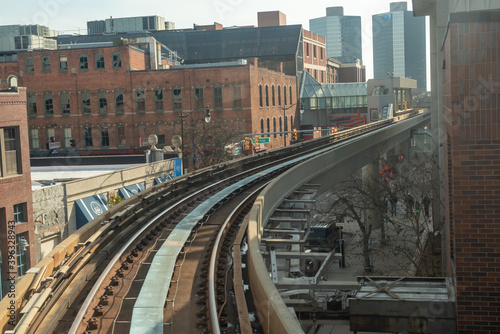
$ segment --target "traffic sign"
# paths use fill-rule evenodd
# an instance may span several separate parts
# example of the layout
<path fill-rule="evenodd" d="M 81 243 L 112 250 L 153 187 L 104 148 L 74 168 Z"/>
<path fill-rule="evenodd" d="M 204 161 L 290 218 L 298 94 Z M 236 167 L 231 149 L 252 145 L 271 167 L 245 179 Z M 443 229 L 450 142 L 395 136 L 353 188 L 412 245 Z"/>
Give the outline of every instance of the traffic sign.
<path fill-rule="evenodd" d="M 270 138 L 268 137 L 264 138 L 259 138 L 259 143 L 270 143 Z"/>

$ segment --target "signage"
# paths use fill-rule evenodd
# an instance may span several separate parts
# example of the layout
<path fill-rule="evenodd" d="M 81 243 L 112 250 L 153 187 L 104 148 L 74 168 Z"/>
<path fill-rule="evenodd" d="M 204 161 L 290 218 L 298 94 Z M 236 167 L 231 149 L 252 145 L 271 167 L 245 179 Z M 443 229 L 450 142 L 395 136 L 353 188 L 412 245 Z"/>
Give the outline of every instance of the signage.
<path fill-rule="evenodd" d="M 59 142 L 50 142 L 48 143 L 49 145 L 49 149 L 57 149 L 61 148 L 61 143 Z"/>
<path fill-rule="evenodd" d="M 182 175 L 182 159 L 180 158 L 174 158 L 173 161 L 174 177 L 177 177 Z"/>
<path fill-rule="evenodd" d="M 261 143 L 270 143 L 270 138 L 268 137 L 266 138 L 259 138 L 258 142 Z"/>

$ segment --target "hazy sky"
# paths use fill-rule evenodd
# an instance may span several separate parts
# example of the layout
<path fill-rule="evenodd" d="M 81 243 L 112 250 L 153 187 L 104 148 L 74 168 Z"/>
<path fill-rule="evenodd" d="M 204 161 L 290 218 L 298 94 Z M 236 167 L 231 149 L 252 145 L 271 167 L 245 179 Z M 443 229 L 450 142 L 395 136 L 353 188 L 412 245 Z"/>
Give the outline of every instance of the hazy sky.
<path fill-rule="evenodd" d="M 367 68 L 367 79 L 373 78 L 372 45 L 372 30 L 371 15 L 380 13 L 388 12 L 390 8 L 389 4 L 396 0 L 308 0 L 282 0 L 274 1 L 254 0 L 250 1 L 236 0 L 196 0 L 176 1 L 140 0 L 102 1 L 89 0 L 85 1 L 57 0 L 25 0 L 21 1 L 10 1 L 8 5 L 1 6 L 0 13 L 0 25 L 17 24 L 42 24 L 61 33 L 86 33 L 86 21 L 105 19 L 111 17 L 123 17 L 157 15 L 175 23 L 176 28 L 191 28 L 194 23 L 201 25 L 211 24 L 216 21 L 226 27 L 241 25 L 257 25 L 257 12 L 279 10 L 287 16 L 287 24 L 302 24 L 305 29 L 309 30 L 309 19 L 325 16 L 327 7 L 344 6 L 344 15 L 361 16 L 362 22 L 363 61 Z M 412 10 L 412 2 L 408 0 L 408 9 Z"/>

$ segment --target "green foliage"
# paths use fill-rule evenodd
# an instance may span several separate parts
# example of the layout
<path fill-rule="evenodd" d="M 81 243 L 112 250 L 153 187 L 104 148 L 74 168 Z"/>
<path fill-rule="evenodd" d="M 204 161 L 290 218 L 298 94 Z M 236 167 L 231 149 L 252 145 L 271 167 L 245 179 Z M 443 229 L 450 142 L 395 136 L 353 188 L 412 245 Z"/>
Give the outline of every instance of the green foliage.
<path fill-rule="evenodd" d="M 123 198 L 117 194 L 111 194 L 109 197 L 108 203 L 110 207 L 111 207 L 119 203 L 123 200 Z"/>

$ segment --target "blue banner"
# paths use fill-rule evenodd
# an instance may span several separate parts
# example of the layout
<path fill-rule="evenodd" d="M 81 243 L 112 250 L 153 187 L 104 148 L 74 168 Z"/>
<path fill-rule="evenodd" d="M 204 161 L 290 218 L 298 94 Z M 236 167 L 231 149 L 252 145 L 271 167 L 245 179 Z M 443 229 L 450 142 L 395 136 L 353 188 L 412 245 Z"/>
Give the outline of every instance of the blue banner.
<path fill-rule="evenodd" d="M 180 158 L 174 158 L 173 161 L 174 177 L 177 177 L 182 175 L 182 159 Z"/>

